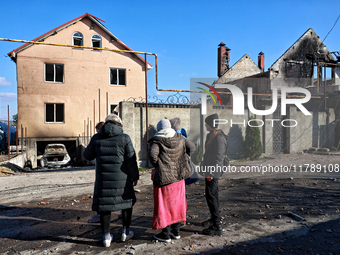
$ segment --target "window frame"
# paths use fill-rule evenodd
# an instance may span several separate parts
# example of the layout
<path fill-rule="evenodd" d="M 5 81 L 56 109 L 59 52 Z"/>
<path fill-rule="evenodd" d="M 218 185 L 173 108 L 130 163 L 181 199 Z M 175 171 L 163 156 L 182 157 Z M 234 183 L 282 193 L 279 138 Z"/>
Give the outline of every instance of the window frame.
<path fill-rule="evenodd" d="M 99 41 L 99 47 L 96 48 L 102 48 L 102 38 L 101 36 L 97 34 L 93 34 L 91 37 L 91 47 L 95 47 L 93 44 L 94 40 L 97 41 Z M 101 51 L 102 50 L 92 49 L 93 50 L 97 51 Z M 94 36 L 98 36 L 100 38 L 98 39 L 99 38 L 94 38 Z"/>
<path fill-rule="evenodd" d="M 65 123 L 65 104 L 63 103 L 45 103 L 45 123 L 47 124 L 51 124 L 55 123 L 58 124 L 58 123 L 60 124 Z M 53 121 L 47 121 L 47 105 L 53 105 Z M 63 111 L 62 115 L 63 117 L 63 121 L 57 121 L 57 109 L 56 105 L 62 105 L 63 107 Z"/>
<path fill-rule="evenodd" d="M 65 81 L 65 79 L 64 64 L 54 63 L 49 63 L 45 62 L 44 65 L 44 80 L 45 82 L 54 83 L 64 83 Z M 47 73 L 46 73 L 47 71 L 46 66 L 48 65 L 53 65 L 54 73 L 54 79 L 53 81 L 49 81 L 45 78 L 47 78 Z M 62 70 L 62 81 L 56 81 L 57 72 L 56 71 L 56 65 L 59 65 L 63 67 Z"/>
<path fill-rule="evenodd" d="M 84 37 L 82 33 L 78 31 L 77 31 L 73 33 L 72 38 L 72 45 L 77 46 L 83 46 L 84 44 Z M 74 42 L 75 34 L 77 33 L 81 34 L 81 45 L 75 45 Z M 74 47 L 74 49 L 81 49 L 83 48 Z"/>
<path fill-rule="evenodd" d="M 126 68 L 118 68 L 110 67 L 109 78 L 109 82 L 110 86 L 127 86 L 127 75 Z M 112 84 L 111 81 L 111 70 L 112 70 L 115 69 L 117 70 L 117 80 L 118 80 L 117 84 Z M 125 81 L 123 82 L 126 84 L 119 84 L 119 73 L 118 71 L 120 70 L 124 70 L 125 74 L 124 72 L 125 75 L 124 76 L 125 80 L 124 78 Z"/>

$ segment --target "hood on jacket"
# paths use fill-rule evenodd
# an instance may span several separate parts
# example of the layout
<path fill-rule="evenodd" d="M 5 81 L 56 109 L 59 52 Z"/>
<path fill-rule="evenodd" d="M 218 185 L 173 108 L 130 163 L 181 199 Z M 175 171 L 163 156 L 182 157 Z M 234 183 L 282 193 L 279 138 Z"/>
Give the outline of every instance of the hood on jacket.
<path fill-rule="evenodd" d="M 184 139 L 181 134 L 177 133 L 172 129 L 175 132 L 170 132 L 174 134 L 172 137 L 158 136 L 154 135 L 156 136 L 149 141 L 152 142 L 159 143 L 168 148 L 173 149 L 174 149 L 180 145 L 181 139 Z"/>
<path fill-rule="evenodd" d="M 108 122 L 107 122 L 100 128 L 99 133 L 99 134 L 105 137 L 111 137 L 123 134 L 123 129 L 120 127 L 112 123 Z"/>
<path fill-rule="evenodd" d="M 165 128 L 167 129 L 163 129 L 159 131 L 155 134 L 156 137 L 160 137 L 169 138 L 173 137 L 176 133 L 176 131 L 174 129 L 170 128 Z"/>

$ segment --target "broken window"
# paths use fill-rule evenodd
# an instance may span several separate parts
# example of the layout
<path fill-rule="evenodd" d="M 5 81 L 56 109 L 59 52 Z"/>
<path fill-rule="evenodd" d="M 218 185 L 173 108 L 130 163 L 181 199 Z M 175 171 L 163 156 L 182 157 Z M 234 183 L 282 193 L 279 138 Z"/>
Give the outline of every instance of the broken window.
<path fill-rule="evenodd" d="M 301 78 L 301 67 L 300 63 L 296 63 L 288 62 L 286 64 L 286 70 L 287 78 Z"/>
<path fill-rule="evenodd" d="M 101 37 L 99 35 L 95 34 L 96 35 L 93 35 L 91 39 L 92 39 L 92 47 L 102 48 L 101 47 Z"/>
<path fill-rule="evenodd" d="M 78 32 L 75 32 L 73 35 L 73 45 L 78 46 L 83 46 L 83 37 L 82 33 Z"/>
<path fill-rule="evenodd" d="M 126 69 L 110 68 L 110 84 L 113 85 L 126 85 Z"/>
<path fill-rule="evenodd" d="M 51 123 L 64 123 L 64 104 L 52 103 L 47 103 L 45 104 L 46 112 L 46 122 Z"/>
<path fill-rule="evenodd" d="M 64 65 L 62 64 L 57 64 L 45 63 L 45 82 L 59 82 L 63 83 L 64 81 Z"/>

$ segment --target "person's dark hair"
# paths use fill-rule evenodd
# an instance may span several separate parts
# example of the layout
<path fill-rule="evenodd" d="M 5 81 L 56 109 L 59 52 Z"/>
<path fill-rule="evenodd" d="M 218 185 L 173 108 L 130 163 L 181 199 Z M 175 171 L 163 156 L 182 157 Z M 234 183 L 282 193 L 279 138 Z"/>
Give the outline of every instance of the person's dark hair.
<path fill-rule="evenodd" d="M 111 120 L 107 120 L 106 123 L 111 123 L 120 127 L 122 127 L 124 126 L 120 123 L 116 121 Z"/>

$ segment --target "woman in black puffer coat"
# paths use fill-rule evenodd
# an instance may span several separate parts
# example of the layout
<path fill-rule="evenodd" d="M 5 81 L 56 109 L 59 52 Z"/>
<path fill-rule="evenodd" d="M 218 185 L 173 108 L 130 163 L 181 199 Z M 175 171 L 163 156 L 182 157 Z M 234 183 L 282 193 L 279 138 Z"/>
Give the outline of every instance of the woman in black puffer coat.
<path fill-rule="evenodd" d="M 121 238 L 123 242 L 133 237 L 133 231 L 129 230 L 132 214 L 132 207 L 136 201 L 133 185 L 135 186 L 139 177 L 139 173 L 137 164 L 135 151 L 129 136 L 123 133 L 121 120 L 116 114 L 111 114 L 105 120 L 105 124 L 101 127 L 99 132 L 92 137 L 90 142 L 83 154 L 87 160 L 91 160 L 96 159 L 96 176 L 94 190 L 94 195 L 92 209 L 100 214 L 102 231 L 104 235 L 103 242 L 105 247 L 109 247 L 112 239 L 110 232 L 111 212 L 114 211 L 122 210 L 123 232 Z"/>

